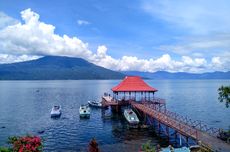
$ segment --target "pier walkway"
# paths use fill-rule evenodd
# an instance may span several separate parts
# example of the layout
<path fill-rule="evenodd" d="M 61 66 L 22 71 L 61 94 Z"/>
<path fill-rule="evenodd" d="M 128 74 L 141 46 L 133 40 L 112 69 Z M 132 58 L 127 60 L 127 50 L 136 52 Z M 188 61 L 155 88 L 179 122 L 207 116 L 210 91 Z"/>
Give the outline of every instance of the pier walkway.
<path fill-rule="evenodd" d="M 137 109 L 142 112 L 157 120 L 161 123 L 169 127 L 174 129 L 182 135 L 193 138 L 194 139 L 201 142 L 204 145 L 211 148 L 213 151 L 228 152 L 230 151 L 230 145 L 219 139 L 215 136 L 219 133 L 219 130 L 214 128 L 209 128 L 201 123 L 197 121 L 192 121 L 192 120 L 185 117 L 180 116 L 175 113 L 171 112 L 167 110 L 162 111 L 154 106 L 154 104 L 144 103 L 138 103 L 133 101 L 129 101 L 132 106 L 132 107 Z"/>

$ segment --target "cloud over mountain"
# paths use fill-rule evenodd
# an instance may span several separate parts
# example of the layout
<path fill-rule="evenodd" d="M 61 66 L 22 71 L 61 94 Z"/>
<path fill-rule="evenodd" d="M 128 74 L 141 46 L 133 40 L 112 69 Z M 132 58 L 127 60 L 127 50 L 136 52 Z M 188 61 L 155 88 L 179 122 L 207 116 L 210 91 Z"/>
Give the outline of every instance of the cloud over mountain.
<path fill-rule="evenodd" d="M 93 54 L 93 51 L 89 49 L 89 44 L 84 42 L 76 37 L 70 37 L 67 35 L 62 36 L 55 33 L 55 26 L 50 24 L 45 23 L 39 20 L 39 14 L 35 13 L 31 9 L 27 9 L 23 11 L 22 10 L 21 15 L 23 22 L 19 22 L 9 25 L 7 25 L 0 30 L 0 63 L 4 63 L 15 62 L 33 59 L 48 55 L 62 56 L 77 57 L 83 58 L 91 62 L 101 66 L 115 70 L 128 71 L 126 70 L 147 71 L 152 72 L 160 70 L 175 72 L 181 71 L 192 72 L 200 72 L 220 70 L 223 71 L 229 70 L 229 67 L 226 67 L 226 62 L 230 61 L 222 60 L 220 56 L 213 56 L 212 61 L 208 61 L 203 57 L 193 58 L 187 55 L 182 55 L 179 60 L 172 59 L 169 54 L 163 54 L 159 58 L 154 57 L 147 59 L 140 59 L 135 56 L 124 56 L 118 59 L 114 58 L 108 54 L 108 50 L 106 46 L 102 45 L 98 46 L 97 52 Z M 125 45 L 124 48 L 125 51 Z"/>

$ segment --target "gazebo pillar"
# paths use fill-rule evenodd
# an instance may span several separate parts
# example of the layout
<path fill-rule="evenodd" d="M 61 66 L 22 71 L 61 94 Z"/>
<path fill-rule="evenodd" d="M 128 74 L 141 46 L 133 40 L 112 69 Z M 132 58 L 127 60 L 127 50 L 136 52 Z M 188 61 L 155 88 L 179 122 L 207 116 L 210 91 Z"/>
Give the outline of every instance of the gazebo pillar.
<path fill-rule="evenodd" d="M 150 100 L 150 91 L 148 92 L 149 94 L 149 102 Z"/>
<path fill-rule="evenodd" d="M 135 92 L 135 102 L 136 100 L 136 90 Z"/>

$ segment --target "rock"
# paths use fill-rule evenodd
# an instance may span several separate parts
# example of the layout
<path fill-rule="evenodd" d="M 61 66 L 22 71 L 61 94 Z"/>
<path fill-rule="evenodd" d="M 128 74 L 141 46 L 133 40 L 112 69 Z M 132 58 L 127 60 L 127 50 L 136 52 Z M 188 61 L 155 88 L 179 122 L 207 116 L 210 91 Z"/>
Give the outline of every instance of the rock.
<path fill-rule="evenodd" d="M 40 134 L 42 134 L 46 131 L 42 130 L 37 132 Z"/>

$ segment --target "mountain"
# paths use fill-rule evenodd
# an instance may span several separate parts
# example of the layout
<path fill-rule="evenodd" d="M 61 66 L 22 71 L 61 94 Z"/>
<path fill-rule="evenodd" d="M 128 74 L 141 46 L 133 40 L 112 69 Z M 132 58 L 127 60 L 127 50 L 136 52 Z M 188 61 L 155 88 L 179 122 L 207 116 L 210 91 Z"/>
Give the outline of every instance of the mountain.
<path fill-rule="evenodd" d="M 230 79 L 230 71 L 226 72 L 216 72 L 204 73 L 198 74 L 182 72 L 172 73 L 164 71 L 160 71 L 152 73 L 148 72 L 130 71 L 124 71 L 126 72 L 122 72 L 126 75 L 135 75 L 140 76 L 144 78 L 151 79 Z"/>
<path fill-rule="evenodd" d="M 80 58 L 65 57 L 55 56 L 47 56 L 38 59 L 29 61 L 9 64 L 0 64 L 0 80 L 66 80 L 71 79 L 69 80 L 82 79 L 120 79 L 124 78 L 124 74 L 117 72 L 98 66 Z"/>

